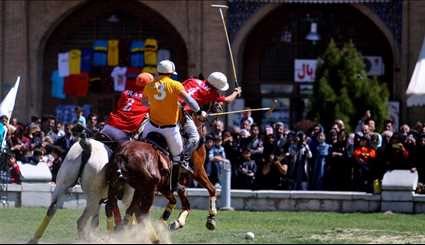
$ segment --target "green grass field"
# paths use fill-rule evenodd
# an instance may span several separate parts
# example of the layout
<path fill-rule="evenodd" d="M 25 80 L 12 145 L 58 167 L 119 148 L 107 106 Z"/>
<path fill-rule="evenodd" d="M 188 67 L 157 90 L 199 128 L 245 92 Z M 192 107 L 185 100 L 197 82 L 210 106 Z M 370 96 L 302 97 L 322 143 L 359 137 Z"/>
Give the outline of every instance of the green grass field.
<path fill-rule="evenodd" d="M 375 214 L 352 214 L 277 212 L 219 212 L 218 229 L 212 232 L 205 229 L 206 211 L 194 211 L 189 218 L 187 226 L 182 230 L 171 234 L 172 243 L 410 243 L 425 243 L 425 215 L 404 215 L 379 213 Z M 21 243 L 29 240 L 45 213 L 45 209 L 0 209 L 0 243 Z M 40 242 L 45 243 L 71 243 L 77 241 L 76 226 L 76 221 L 82 210 L 59 210 L 49 227 L 45 236 Z M 245 240 L 245 233 L 249 231 L 254 232 L 256 236 L 254 241 Z M 155 210 L 153 218 L 159 217 L 159 210 Z M 105 223 L 103 219 L 101 224 L 103 229 Z"/>

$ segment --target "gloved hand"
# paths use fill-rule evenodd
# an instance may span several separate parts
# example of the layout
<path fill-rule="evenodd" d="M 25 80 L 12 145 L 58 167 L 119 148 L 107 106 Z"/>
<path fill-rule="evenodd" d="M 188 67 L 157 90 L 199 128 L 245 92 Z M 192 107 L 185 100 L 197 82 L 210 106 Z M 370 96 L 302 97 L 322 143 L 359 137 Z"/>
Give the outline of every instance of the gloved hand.
<path fill-rule="evenodd" d="M 197 112 L 196 115 L 198 120 L 203 122 L 207 120 L 208 114 L 209 113 L 204 112 L 206 111 L 201 110 Z"/>

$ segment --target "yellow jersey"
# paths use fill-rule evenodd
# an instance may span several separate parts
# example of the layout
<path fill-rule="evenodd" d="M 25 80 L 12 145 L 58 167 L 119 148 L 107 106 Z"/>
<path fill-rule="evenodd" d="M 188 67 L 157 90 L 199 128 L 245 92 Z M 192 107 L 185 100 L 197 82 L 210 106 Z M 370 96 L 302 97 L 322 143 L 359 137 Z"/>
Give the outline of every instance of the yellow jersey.
<path fill-rule="evenodd" d="M 159 80 L 156 81 L 147 85 L 144 90 L 144 97 L 148 100 L 150 108 L 150 120 L 155 124 L 161 126 L 176 125 L 178 121 L 179 113 L 179 104 L 178 106 L 180 92 L 185 91 L 183 86 L 180 82 L 173 80 L 167 76 L 160 76 Z"/>

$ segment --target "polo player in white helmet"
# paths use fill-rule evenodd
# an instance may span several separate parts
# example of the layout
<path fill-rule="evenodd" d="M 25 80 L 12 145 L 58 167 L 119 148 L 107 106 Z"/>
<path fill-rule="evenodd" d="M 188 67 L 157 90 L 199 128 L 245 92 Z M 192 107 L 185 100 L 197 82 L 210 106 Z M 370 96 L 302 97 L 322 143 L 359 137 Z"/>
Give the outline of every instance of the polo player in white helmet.
<path fill-rule="evenodd" d="M 226 97 L 219 94 L 225 92 L 230 88 L 226 75 L 220 72 L 213 72 L 208 77 L 206 81 L 192 78 L 183 82 L 183 85 L 188 94 L 197 102 L 200 107 L 211 104 L 218 104 L 220 105 L 234 101 L 237 97 L 241 95 L 242 90 L 239 87 L 234 90 L 232 94 Z M 200 140 L 200 136 L 192 117 L 193 113 L 189 107 L 185 105 L 184 109 L 185 113 L 185 119 L 183 125 L 184 132 L 189 141 L 185 144 L 183 152 L 186 162 L 190 159 L 194 150 L 198 147 Z M 201 113 L 201 120 L 205 119 L 206 113 Z"/>

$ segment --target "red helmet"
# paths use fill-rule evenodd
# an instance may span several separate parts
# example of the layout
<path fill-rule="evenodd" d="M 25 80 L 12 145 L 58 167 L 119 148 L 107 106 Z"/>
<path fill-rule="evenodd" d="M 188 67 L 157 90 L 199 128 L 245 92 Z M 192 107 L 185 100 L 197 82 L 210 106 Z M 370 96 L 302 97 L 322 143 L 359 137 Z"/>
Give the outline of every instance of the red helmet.
<path fill-rule="evenodd" d="M 143 91 L 146 85 L 154 81 L 154 79 L 153 75 L 149 73 L 144 72 L 140 74 L 139 74 L 136 79 L 136 86 L 139 90 Z"/>

